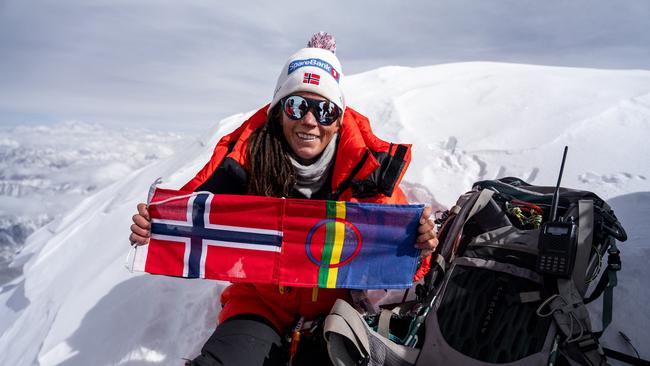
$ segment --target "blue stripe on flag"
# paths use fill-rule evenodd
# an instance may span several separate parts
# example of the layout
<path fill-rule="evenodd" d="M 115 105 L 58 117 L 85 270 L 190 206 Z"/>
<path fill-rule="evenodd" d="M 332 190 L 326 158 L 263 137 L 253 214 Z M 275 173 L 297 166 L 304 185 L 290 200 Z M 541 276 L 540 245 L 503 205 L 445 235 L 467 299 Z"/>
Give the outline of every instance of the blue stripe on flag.
<path fill-rule="evenodd" d="M 188 278 L 200 278 L 200 263 L 202 251 L 202 237 L 200 236 L 194 231 L 190 237 L 191 239 L 191 248 L 188 260 Z M 205 209 L 205 204 L 209 195 L 203 194 L 198 194 L 194 200 L 192 210 L 192 219 L 194 228 L 199 230 L 205 227 L 204 217 Z"/>
<path fill-rule="evenodd" d="M 161 235 L 181 237 L 189 237 L 196 236 L 202 239 L 236 243 L 253 244 L 274 246 L 281 247 L 282 238 L 280 235 L 266 234 L 232 231 L 220 229 L 210 229 L 203 227 L 195 227 L 158 223 L 152 223 L 152 233 Z"/>

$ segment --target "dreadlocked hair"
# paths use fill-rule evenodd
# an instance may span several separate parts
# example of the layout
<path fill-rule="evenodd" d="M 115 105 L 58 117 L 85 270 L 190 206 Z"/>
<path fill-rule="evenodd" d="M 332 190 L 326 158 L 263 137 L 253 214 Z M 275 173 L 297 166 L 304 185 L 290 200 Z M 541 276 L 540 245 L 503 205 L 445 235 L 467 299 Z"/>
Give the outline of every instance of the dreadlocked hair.
<path fill-rule="evenodd" d="M 264 125 L 256 130 L 250 137 L 247 148 L 247 153 L 250 166 L 248 194 L 275 197 L 288 197 L 296 181 L 294 169 L 288 157 L 289 146 L 284 137 L 280 121 L 281 108 L 277 104 L 270 112 Z"/>

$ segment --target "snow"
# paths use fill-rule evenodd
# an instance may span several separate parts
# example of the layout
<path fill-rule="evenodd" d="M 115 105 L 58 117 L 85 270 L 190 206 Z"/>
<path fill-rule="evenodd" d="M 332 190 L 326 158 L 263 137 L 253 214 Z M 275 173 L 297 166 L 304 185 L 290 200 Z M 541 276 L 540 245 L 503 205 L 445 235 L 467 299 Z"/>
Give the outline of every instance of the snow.
<path fill-rule="evenodd" d="M 596 192 L 610 203 L 628 231 L 629 241 L 621 244 L 623 267 L 615 293 L 615 319 L 605 335 L 605 344 L 630 353 L 616 332 L 628 334 L 643 357 L 650 358 L 650 319 L 647 308 L 650 296 L 642 280 L 650 275 L 646 262 L 650 257 L 650 230 L 646 224 L 650 213 L 650 148 L 646 142 L 650 135 L 650 70 L 610 70 L 483 62 L 469 62 L 420 67 L 386 67 L 347 77 L 345 86 L 349 105 L 370 117 L 375 133 L 383 139 L 414 144 L 412 163 L 403 181 L 408 195 L 415 201 L 449 207 L 474 181 L 515 175 L 535 184 L 554 185 L 564 144 L 570 147 L 562 185 Z M 179 188 L 208 160 L 219 137 L 237 127 L 251 112 L 226 118 L 196 140 L 188 141 L 177 153 L 161 158 L 135 171 L 108 166 L 108 172 L 119 171 L 122 177 L 88 197 L 63 217 L 50 223 L 29 237 L 25 248 L 14 260 L 13 267 L 23 267 L 25 273 L 0 289 L 0 365 L 115 365 L 182 364 L 181 358 L 193 358 L 213 330 L 219 309 L 218 298 L 226 283 L 131 274 L 123 266 L 128 250 L 129 224 L 137 203 L 145 200 L 151 182 L 162 176 L 165 187 Z M 16 146 L 9 137 L 0 140 L 1 146 Z M 593 310 L 597 320 L 598 305 Z"/>

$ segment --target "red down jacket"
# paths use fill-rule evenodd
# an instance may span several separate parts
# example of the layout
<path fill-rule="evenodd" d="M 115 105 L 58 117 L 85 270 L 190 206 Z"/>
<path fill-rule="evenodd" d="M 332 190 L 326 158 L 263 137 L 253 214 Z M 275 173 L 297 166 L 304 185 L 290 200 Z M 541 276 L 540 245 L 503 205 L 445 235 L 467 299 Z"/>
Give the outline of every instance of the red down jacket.
<path fill-rule="evenodd" d="M 399 184 L 411 159 L 410 145 L 399 145 L 386 142 L 376 137 L 372 132 L 368 119 L 351 108 L 347 108 L 343 118 L 331 179 L 331 191 L 325 198 L 345 201 L 401 204 L 408 203 Z M 272 322 L 280 333 L 287 332 L 299 316 L 311 318 L 328 312 L 337 298 L 349 298 L 349 290 L 342 289 L 280 288 L 274 285 L 246 284 L 238 283 L 230 285 L 222 294 L 221 301 L 223 307 L 219 318 L 219 322 L 238 314 L 250 313 L 260 315 Z M 246 148 L 249 136 L 266 121 L 268 105 L 259 110 L 233 132 L 223 137 L 218 143 L 210 160 L 181 190 L 206 190 L 215 193 L 238 194 L 246 194 L 248 163 L 246 155 Z M 418 272 L 426 272 L 429 263 L 423 263 Z"/>

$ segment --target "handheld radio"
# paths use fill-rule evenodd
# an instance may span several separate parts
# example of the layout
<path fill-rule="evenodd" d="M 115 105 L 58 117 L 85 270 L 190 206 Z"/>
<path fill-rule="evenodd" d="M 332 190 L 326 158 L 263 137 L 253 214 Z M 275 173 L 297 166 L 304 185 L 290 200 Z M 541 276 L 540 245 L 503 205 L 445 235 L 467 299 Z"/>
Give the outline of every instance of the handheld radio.
<path fill-rule="evenodd" d="M 577 226 L 574 220 L 564 221 L 556 220 L 558 206 L 560 185 L 567 153 L 569 147 L 565 146 L 559 175 L 556 187 L 553 196 L 550 215 L 548 221 L 542 225 L 538 243 L 538 248 L 537 271 L 544 274 L 560 277 L 570 277 L 572 273 L 577 247 Z"/>

